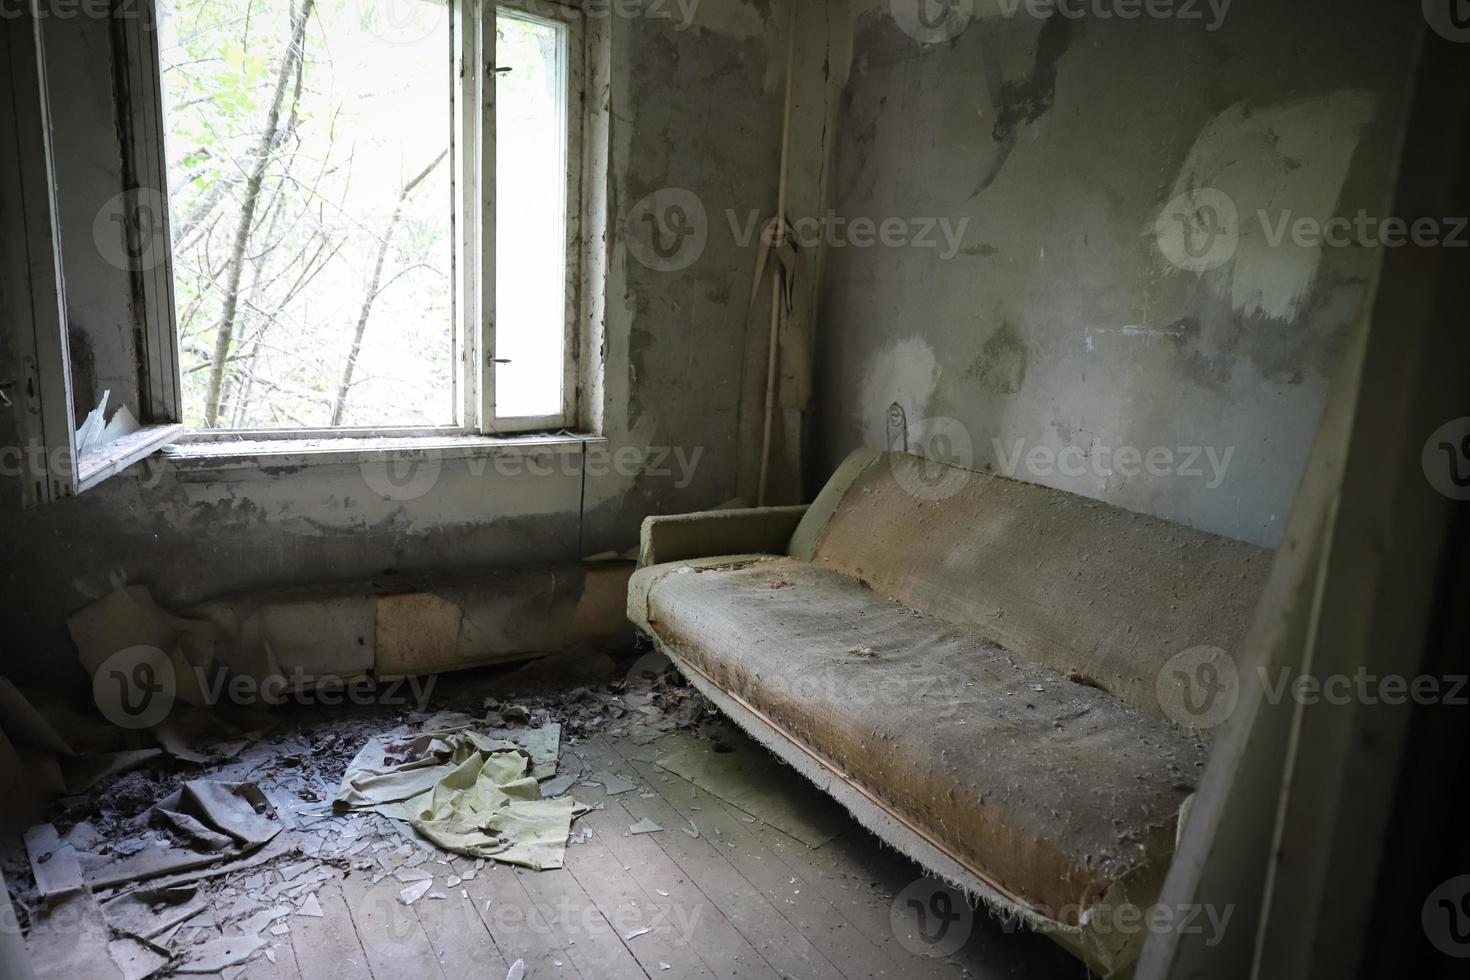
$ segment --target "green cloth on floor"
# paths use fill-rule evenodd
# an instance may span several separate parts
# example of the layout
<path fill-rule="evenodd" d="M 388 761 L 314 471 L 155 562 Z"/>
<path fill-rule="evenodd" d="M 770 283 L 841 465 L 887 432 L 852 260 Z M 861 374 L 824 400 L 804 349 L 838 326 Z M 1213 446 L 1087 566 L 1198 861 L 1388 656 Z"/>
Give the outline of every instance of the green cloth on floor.
<path fill-rule="evenodd" d="M 568 798 L 542 800 L 529 753 L 511 742 L 466 729 L 456 731 L 424 733 L 409 743 L 404 762 L 371 764 L 386 754 L 381 742 L 365 749 L 346 771 L 333 806 L 340 810 L 367 810 L 410 823 L 422 836 L 445 850 L 540 870 L 562 867 L 571 821 L 587 809 Z"/>

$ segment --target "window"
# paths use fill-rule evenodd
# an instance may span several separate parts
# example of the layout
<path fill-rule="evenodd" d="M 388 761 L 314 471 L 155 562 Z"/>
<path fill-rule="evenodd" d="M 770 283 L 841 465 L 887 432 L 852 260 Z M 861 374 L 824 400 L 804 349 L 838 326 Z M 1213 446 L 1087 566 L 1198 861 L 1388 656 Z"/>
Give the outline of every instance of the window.
<path fill-rule="evenodd" d="M 33 504 L 81 492 L 187 434 L 189 440 L 382 435 L 408 438 L 548 432 L 596 425 L 601 380 L 578 369 L 596 343 L 601 297 L 580 284 L 601 276 L 605 217 L 590 207 L 586 173 L 604 173 L 608 120 L 584 98 L 590 49 L 606 57 L 608 36 L 573 6 L 540 0 L 139 0 L 113 6 L 110 17 L 39 17 L 30 6 L 0 21 L 8 99 L 0 99 L 0 213 L 0 318 L 15 325 L 14 364 L 0 366 L 0 410 L 13 413 L 24 457 L 24 500 Z"/>
<path fill-rule="evenodd" d="M 501 2 L 492 21 L 478 2 L 421 0 L 159 0 L 158 43 L 173 251 L 169 257 L 179 342 L 183 421 L 199 436 L 267 435 L 505 433 L 554 429 L 576 425 L 577 228 L 581 198 L 582 47 L 577 11 L 540 0 L 528 6 Z"/>

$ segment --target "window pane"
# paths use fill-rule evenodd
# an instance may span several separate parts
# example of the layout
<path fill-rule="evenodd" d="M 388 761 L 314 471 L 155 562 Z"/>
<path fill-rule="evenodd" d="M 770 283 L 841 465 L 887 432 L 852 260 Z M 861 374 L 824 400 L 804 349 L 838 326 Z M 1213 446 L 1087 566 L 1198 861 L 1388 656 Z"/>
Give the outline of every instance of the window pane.
<path fill-rule="evenodd" d="M 496 416 L 505 418 L 562 414 L 568 272 L 566 200 L 568 177 L 566 154 L 566 27 L 503 12 L 497 16 L 497 67 L 511 69 L 498 75 L 496 94 L 496 357 L 510 362 L 497 365 L 495 382 Z"/>
<path fill-rule="evenodd" d="M 446 5 L 423 0 L 162 0 L 160 41 L 186 422 L 197 428 L 446 425 L 456 422 L 452 263 L 450 22 Z"/>

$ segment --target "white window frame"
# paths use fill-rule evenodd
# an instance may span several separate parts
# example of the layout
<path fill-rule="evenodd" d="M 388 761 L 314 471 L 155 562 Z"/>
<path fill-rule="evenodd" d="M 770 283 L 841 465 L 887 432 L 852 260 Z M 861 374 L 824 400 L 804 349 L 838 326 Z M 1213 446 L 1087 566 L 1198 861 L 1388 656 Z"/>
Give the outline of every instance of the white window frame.
<path fill-rule="evenodd" d="M 181 443 L 245 442 L 379 438 L 390 439 L 503 436 L 556 432 L 590 433 L 591 427 L 583 394 L 589 389 L 582 368 L 583 343 L 582 228 L 589 169 L 586 140 L 588 55 L 584 13 L 579 8 L 550 0 L 447 0 L 450 16 L 450 47 L 445 66 L 451 77 L 451 143 L 455 290 L 453 316 L 456 371 L 454 399 L 457 421 L 450 425 L 423 427 L 340 427 L 186 430 Z M 566 133 L 566 302 L 561 411 L 553 415 L 530 417 L 498 417 L 495 412 L 495 86 L 496 15 L 500 8 L 531 19 L 564 24 L 566 60 L 563 97 Z M 172 255 L 168 256 L 166 275 L 172 293 Z M 166 174 L 159 169 L 154 186 L 165 187 Z M 157 65 L 156 41 L 151 55 Z"/>
<path fill-rule="evenodd" d="M 173 443 L 186 456 L 195 442 L 213 466 L 228 463 L 228 443 L 253 443 L 241 453 L 260 457 L 264 446 L 302 446 L 302 457 L 335 457 L 332 440 L 363 454 L 364 439 L 381 440 L 383 453 L 401 452 L 416 443 L 445 449 L 456 441 L 465 452 L 493 451 L 499 438 L 511 443 L 598 439 L 600 379 L 586 371 L 600 334 L 601 298 L 587 288 L 600 268 L 582 230 L 600 228 L 592 176 L 606 165 L 591 134 L 605 138 L 605 112 L 597 112 L 588 91 L 595 69 L 592 48 L 606 43 L 573 0 L 445 0 L 452 17 L 445 69 L 450 73 L 454 224 L 455 424 L 437 427 L 369 428 L 361 427 L 185 431 L 182 410 L 171 247 L 161 263 L 144 263 L 132 270 L 133 314 L 140 344 L 137 398 L 143 428 L 133 435 L 78 456 L 67 316 L 41 17 L 6 18 L 0 39 L 8 53 L 10 98 L 0 100 L 0 126 L 17 138 L 0 172 L 0 189 L 20 214 L 0 235 L 8 261 L 0 274 L 5 318 L 15 324 L 16 377 L 0 379 L 0 411 L 14 411 L 27 459 L 36 461 L 23 478 L 22 502 L 30 506 L 78 494 Z M 566 25 L 567 299 L 562 413 L 538 418 L 497 418 L 494 413 L 495 15 L 498 7 Z M 120 125 L 124 228 L 129 254 L 141 255 L 153 234 L 168 238 L 167 192 L 160 68 L 154 0 L 139 0 L 127 8 L 136 15 L 111 22 L 115 89 Z"/>
<path fill-rule="evenodd" d="M 185 428 L 179 423 L 177 341 L 173 327 L 171 284 L 157 309 L 167 308 L 167 318 L 144 316 L 137 300 L 158 284 L 140 269 L 132 269 L 135 325 L 146 352 L 140 360 L 137 401 L 144 425 L 136 433 L 79 454 L 71 372 L 70 339 L 57 204 L 51 109 L 42 30 L 45 23 L 33 4 L 23 16 L 6 17 L 0 35 L 9 69 L 5 78 L 6 98 L 0 101 L 0 131 L 13 139 L 14 158 L 0 162 L 5 197 L 20 212 L 4 228 L 4 307 L 0 315 L 14 325 L 15 351 L 21 375 L 0 388 L 4 409 L 15 412 L 26 461 L 21 496 L 25 507 L 45 503 L 82 493 L 176 440 Z M 133 170 L 125 166 L 123 177 L 124 234 L 130 255 L 141 255 L 138 244 L 155 219 Z M 126 124 L 124 139 L 132 142 L 156 120 L 157 105 L 131 76 L 114 80 L 128 89 L 141 112 Z M 151 24 L 151 5 L 139 18 L 112 24 L 114 45 Z"/>

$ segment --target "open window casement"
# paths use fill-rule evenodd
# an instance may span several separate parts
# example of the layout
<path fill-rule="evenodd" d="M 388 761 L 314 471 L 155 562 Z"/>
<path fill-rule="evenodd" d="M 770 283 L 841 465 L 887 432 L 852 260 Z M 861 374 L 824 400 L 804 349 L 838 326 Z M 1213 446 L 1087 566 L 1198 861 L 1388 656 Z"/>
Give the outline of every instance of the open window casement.
<path fill-rule="evenodd" d="M 148 456 L 180 435 L 177 353 L 166 261 L 167 217 L 161 206 L 162 166 L 145 150 L 157 125 L 157 85 L 140 84 L 148 69 L 113 55 L 139 43 L 150 29 L 150 4 L 138 4 L 135 17 L 124 19 L 42 18 L 31 7 L 3 19 L 6 95 L 0 107 L 4 162 L 0 169 L 0 207 L 3 211 L 3 305 L 11 339 L 12 369 L 0 378 L 0 411 L 12 412 L 21 446 L 23 500 L 30 506 L 83 492 Z M 48 77 L 48 55 L 59 56 L 76 70 Z M 131 67 L 120 74 L 83 70 L 100 60 Z M 120 132 L 122 145 L 100 135 Z"/>

